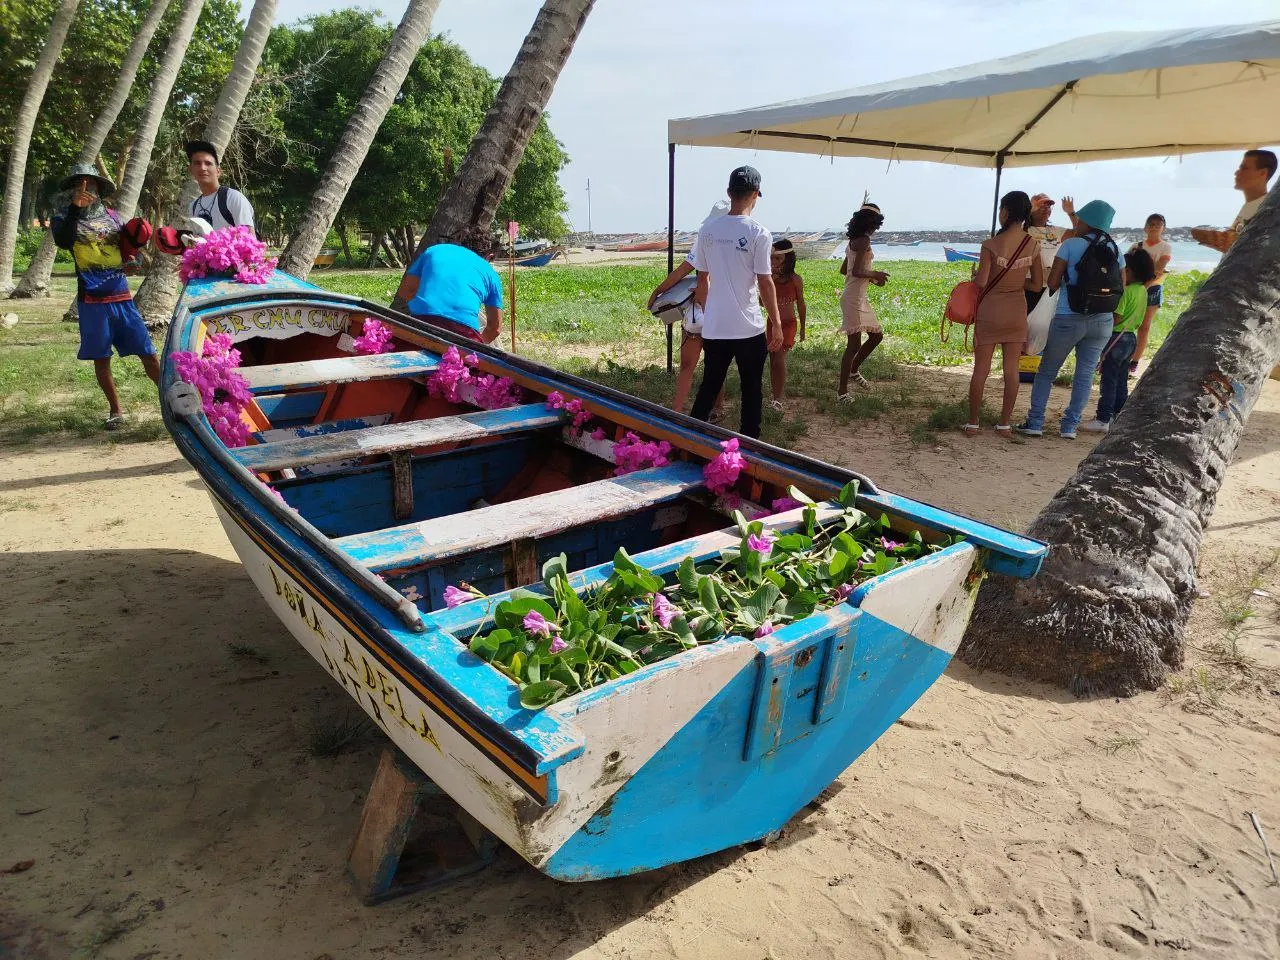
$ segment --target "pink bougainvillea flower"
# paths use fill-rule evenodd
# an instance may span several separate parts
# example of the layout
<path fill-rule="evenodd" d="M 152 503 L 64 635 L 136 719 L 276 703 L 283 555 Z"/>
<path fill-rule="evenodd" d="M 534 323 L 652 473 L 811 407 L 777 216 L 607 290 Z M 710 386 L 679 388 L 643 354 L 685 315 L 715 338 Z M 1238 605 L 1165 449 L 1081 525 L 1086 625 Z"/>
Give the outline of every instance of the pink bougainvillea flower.
<path fill-rule="evenodd" d="M 769 531 L 764 531 L 759 535 L 751 534 L 748 538 L 748 545 L 750 549 L 767 557 L 772 551 L 775 538 Z"/>
<path fill-rule="evenodd" d="M 474 598 L 472 594 L 466 591 L 450 585 L 445 587 L 444 594 L 444 601 L 447 608 L 451 609 L 462 604 L 469 602 Z"/>
<path fill-rule="evenodd" d="M 202 398 L 202 408 L 211 426 L 227 447 L 241 447 L 247 445 L 251 432 L 240 414 L 253 398 L 247 383 L 236 371 L 242 359 L 239 351 L 233 348 L 231 336 L 227 334 L 212 334 L 205 339 L 200 355 L 185 351 L 173 353 L 174 365 L 179 377 L 196 388 Z"/>
<path fill-rule="evenodd" d="M 558 636 L 553 638 L 549 647 L 549 653 L 553 654 L 558 654 L 569 648 L 569 644 Z"/>
<path fill-rule="evenodd" d="M 654 617 L 663 629 L 668 629 L 673 621 L 679 614 L 679 608 L 674 604 L 663 594 L 659 592 L 654 594 L 652 602 L 652 610 Z"/>
<path fill-rule="evenodd" d="M 471 402 L 483 409 L 498 409 L 514 406 L 523 400 L 523 390 L 509 378 L 492 375 L 483 375 L 473 381 L 474 385 L 470 393 Z"/>
<path fill-rule="evenodd" d="M 443 398 L 452 403 L 462 402 L 459 390 L 463 383 L 471 380 L 471 373 L 466 362 L 456 346 L 451 346 L 445 351 L 436 369 L 428 379 L 428 392 L 430 396 Z"/>
<path fill-rule="evenodd" d="M 789 496 L 785 496 L 774 500 L 771 505 L 772 513 L 776 514 L 786 512 L 803 506 L 802 502 Z"/>
<path fill-rule="evenodd" d="M 767 620 L 756 630 L 754 637 L 758 639 L 774 633 L 775 628 L 771 621 Z"/>
<path fill-rule="evenodd" d="M 213 231 L 200 243 L 183 251 L 179 274 L 183 282 L 214 275 L 228 277 L 245 284 L 264 284 L 271 276 L 277 264 L 276 258 L 266 258 L 266 246 L 258 240 L 252 228 L 245 226 L 236 226 Z"/>
<path fill-rule="evenodd" d="M 591 438 L 597 441 L 602 441 L 606 439 L 607 435 L 605 431 L 602 427 L 596 427 L 590 434 Z"/>
<path fill-rule="evenodd" d="M 557 625 L 545 619 L 543 615 L 535 610 L 530 610 L 522 620 L 523 627 L 530 633 L 546 637 L 560 630 Z"/>
<path fill-rule="evenodd" d="M 393 351 L 392 332 L 389 326 L 374 318 L 366 318 L 363 323 L 361 336 L 353 340 L 353 348 L 357 354 L 366 355 L 380 354 Z"/>
<path fill-rule="evenodd" d="M 739 442 L 736 438 L 721 442 L 722 453 L 718 455 L 704 467 L 704 476 L 708 489 L 717 494 L 725 494 L 736 482 L 746 462 L 739 450 Z"/>
<path fill-rule="evenodd" d="M 855 585 L 851 583 L 846 583 L 835 588 L 831 593 L 832 598 L 838 602 L 845 602 L 855 589 Z"/>
<path fill-rule="evenodd" d="M 566 402 L 564 397 L 559 391 L 553 391 L 546 396 L 545 405 L 551 409 L 560 409 L 564 407 Z"/>
<path fill-rule="evenodd" d="M 634 433 L 628 431 L 621 440 L 614 444 L 613 453 L 616 466 L 615 475 L 622 476 L 644 468 L 665 466 L 670 463 L 669 454 L 673 451 L 671 446 L 667 441 L 656 442 L 643 440 Z"/>
<path fill-rule="evenodd" d="M 880 542 L 885 551 L 889 551 L 901 548 L 905 545 L 902 543 L 893 541 L 887 538 L 881 537 Z"/>

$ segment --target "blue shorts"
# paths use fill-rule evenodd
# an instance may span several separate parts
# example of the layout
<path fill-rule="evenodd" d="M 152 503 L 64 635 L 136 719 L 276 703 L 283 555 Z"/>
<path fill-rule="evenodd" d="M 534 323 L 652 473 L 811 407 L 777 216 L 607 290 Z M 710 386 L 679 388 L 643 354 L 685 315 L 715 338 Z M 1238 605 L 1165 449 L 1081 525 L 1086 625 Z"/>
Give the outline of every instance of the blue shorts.
<path fill-rule="evenodd" d="M 1162 306 L 1163 296 L 1163 289 L 1161 283 L 1147 288 L 1147 303 L 1148 307 L 1158 307 Z"/>
<path fill-rule="evenodd" d="M 132 300 L 111 303 L 90 303 L 82 301 L 78 303 L 80 339 L 79 360 L 110 359 L 113 345 L 120 356 L 153 356 L 156 351 L 140 314 Z"/>

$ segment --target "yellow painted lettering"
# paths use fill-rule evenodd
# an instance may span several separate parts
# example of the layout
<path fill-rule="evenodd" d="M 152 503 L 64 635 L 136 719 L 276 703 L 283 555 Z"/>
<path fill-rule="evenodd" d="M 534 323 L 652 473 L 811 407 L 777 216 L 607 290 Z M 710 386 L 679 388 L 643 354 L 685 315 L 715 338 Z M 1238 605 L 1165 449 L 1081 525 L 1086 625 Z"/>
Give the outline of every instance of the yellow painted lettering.
<path fill-rule="evenodd" d="M 441 748 L 428 723 L 424 712 L 420 709 L 420 720 L 421 728 L 417 731 L 421 737 L 442 752 Z"/>
<path fill-rule="evenodd" d="M 271 326 L 270 311 L 266 310 L 258 310 L 252 316 L 252 322 L 259 330 L 264 330 Z"/>
<path fill-rule="evenodd" d="M 378 703 L 372 694 L 366 691 L 366 696 L 376 719 L 379 724 L 385 727 L 385 723 L 382 717 L 381 711 Z"/>
<path fill-rule="evenodd" d="M 275 568 L 269 566 L 268 568 L 271 575 L 277 596 L 282 595 L 283 591 L 281 583 L 276 573 Z"/>
<path fill-rule="evenodd" d="M 361 661 L 365 684 L 370 690 L 377 691 L 379 686 L 376 682 L 376 674 L 375 670 L 370 664 L 367 658 L 362 654 Z"/>
<path fill-rule="evenodd" d="M 320 622 L 318 616 L 318 609 L 313 602 L 309 624 L 314 632 L 323 639 L 326 635 Z"/>
<path fill-rule="evenodd" d="M 343 662 L 355 669 L 357 666 L 352 656 L 347 640 L 343 637 Z"/>
<path fill-rule="evenodd" d="M 245 332 L 250 329 L 242 314 L 236 313 L 230 315 L 228 318 L 230 322 L 232 330 L 237 333 Z"/>

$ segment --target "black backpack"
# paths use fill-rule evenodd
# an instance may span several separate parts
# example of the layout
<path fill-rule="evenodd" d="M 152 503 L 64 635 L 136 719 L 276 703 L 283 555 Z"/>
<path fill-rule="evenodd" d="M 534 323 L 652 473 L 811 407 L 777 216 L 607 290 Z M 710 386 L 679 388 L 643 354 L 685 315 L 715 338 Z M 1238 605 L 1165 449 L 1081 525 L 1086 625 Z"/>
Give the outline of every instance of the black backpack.
<path fill-rule="evenodd" d="M 1098 231 L 1092 235 L 1085 250 L 1076 267 L 1076 282 L 1067 286 L 1068 303 L 1073 313 L 1084 315 L 1112 314 L 1117 309 L 1123 292 L 1123 266 L 1117 246 L 1108 234 Z"/>

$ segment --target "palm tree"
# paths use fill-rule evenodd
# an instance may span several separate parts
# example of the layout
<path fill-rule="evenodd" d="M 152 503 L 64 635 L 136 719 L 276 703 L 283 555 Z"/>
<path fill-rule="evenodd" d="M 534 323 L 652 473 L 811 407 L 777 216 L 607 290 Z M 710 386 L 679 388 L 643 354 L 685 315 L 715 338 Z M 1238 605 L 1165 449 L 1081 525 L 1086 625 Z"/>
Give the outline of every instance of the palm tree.
<path fill-rule="evenodd" d="M 487 240 L 492 221 L 582 28 L 595 0 L 545 0 L 467 153 L 459 171 L 445 189 L 428 228 L 415 250 L 415 256 L 429 245 L 443 241 Z"/>
<path fill-rule="evenodd" d="M 204 5 L 204 0 L 185 0 L 183 8 L 170 36 L 169 41 L 152 83 L 148 99 L 134 134 L 124 178 L 114 202 L 115 207 L 122 217 L 129 219 L 135 214 L 164 112 Z"/>
<path fill-rule="evenodd" d="M 0 203 L 0 294 L 7 293 L 12 286 L 13 263 L 27 160 L 34 126 L 49 83 L 77 9 L 79 0 L 62 0 L 52 20 L 48 39 L 37 61 L 14 123 L 3 197 Z"/>
<path fill-rule="evenodd" d="M 110 94 L 96 117 L 77 158 L 77 163 L 90 164 L 94 162 L 119 115 L 128 100 L 138 71 L 151 41 L 171 0 L 152 0 L 146 16 L 134 35 Z M 56 252 L 51 232 L 46 231 L 38 250 L 22 279 L 11 294 L 15 299 L 49 295 L 49 281 Z"/>
<path fill-rule="evenodd" d="M 1280 359 L 1280 192 L 1271 195 L 1194 298 L 1106 436 L 1029 527 L 1029 534 L 1050 543 L 1050 553 L 1039 576 L 1022 583 L 997 575 L 983 586 L 960 655 L 973 665 L 1030 676 L 1068 687 L 1078 695 L 1127 694 L 1160 686 L 1168 671 L 1183 665 L 1185 625 L 1197 593 L 1196 562 L 1202 534 L 1252 408 L 1269 373 Z"/>
<path fill-rule="evenodd" d="M 220 157 L 228 145 L 255 76 L 273 23 L 277 0 L 255 0 L 229 74 L 222 87 L 202 137 L 215 146 Z M 158 254 L 154 259 L 149 273 L 135 295 L 135 301 L 147 324 L 154 326 L 167 322 L 177 301 L 180 290 L 177 257 Z M 188 180 L 168 216 L 170 225 L 179 226 L 199 191 L 194 180 Z"/>
<path fill-rule="evenodd" d="M 279 268 L 302 279 L 307 277 L 315 259 L 390 107 L 429 32 L 430 26 L 440 0 L 411 0 L 387 50 L 352 114 L 302 218 L 280 258 Z"/>

